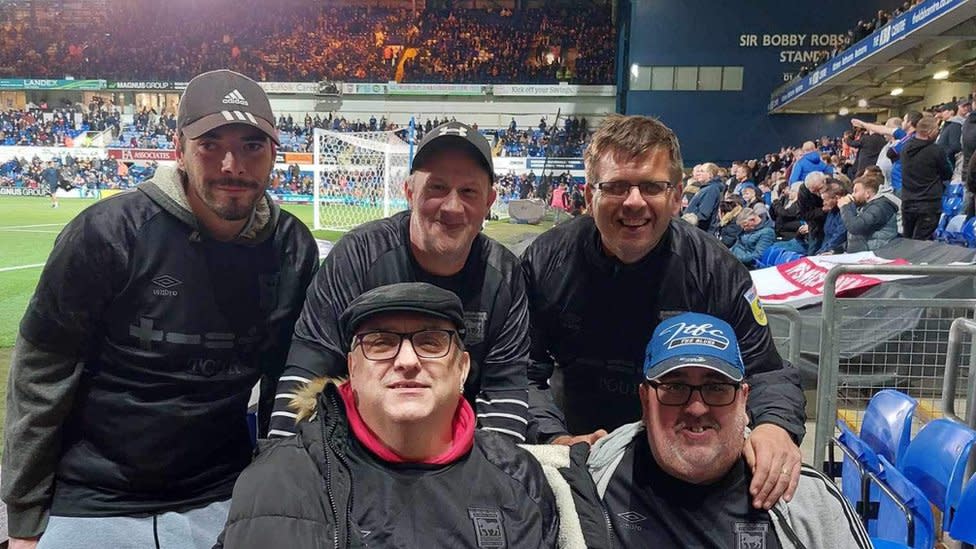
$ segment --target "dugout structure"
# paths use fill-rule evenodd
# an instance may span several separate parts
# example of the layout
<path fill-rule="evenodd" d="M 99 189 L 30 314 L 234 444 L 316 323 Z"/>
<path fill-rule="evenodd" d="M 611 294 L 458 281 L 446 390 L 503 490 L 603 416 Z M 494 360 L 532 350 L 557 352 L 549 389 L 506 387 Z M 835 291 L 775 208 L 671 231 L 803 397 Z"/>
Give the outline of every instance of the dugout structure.
<path fill-rule="evenodd" d="M 409 174 L 410 147 L 393 132 L 365 132 L 351 133 L 337 132 L 316 128 L 313 133 L 313 226 L 315 230 L 328 230 L 347 231 L 363 223 L 388 216 L 408 207 L 403 192 L 403 183 Z"/>

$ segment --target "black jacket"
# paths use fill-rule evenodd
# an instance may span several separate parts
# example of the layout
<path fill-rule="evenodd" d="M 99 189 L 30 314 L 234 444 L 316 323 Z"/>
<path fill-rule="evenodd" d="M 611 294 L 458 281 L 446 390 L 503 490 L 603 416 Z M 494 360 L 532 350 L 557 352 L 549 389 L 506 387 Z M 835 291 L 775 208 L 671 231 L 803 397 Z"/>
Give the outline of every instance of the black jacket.
<path fill-rule="evenodd" d="M 722 317 L 736 330 L 751 387 L 749 409 L 754 423 L 775 423 L 800 440 L 804 432 L 804 397 L 799 384 L 799 371 L 778 355 L 747 269 L 712 236 L 682 221 L 673 221 L 658 246 L 636 264 L 625 265 L 604 253 L 593 217 L 583 216 L 558 226 L 539 236 L 522 255 L 532 323 L 530 412 L 540 439 L 566 433 L 589 433 L 599 428 L 612 429 L 641 417 L 637 388 L 641 376 L 645 346 L 660 319 L 690 310 Z"/>
<path fill-rule="evenodd" d="M 855 165 L 855 173 L 860 174 L 862 170 L 869 166 L 875 165 L 882 150 L 886 143 L 886 139 L 881 134 L 866 133 L 859 139 L 847 139 L 848 145 L 858 149 Z"/>
<path fill-rule="evenodd" d="M 799 213 L 799 204 L 797 200 L 790 204 L 788 196 L 783 196 L 773 202 L 771 209 L 771 217 L 773 218 L 776 235 L 778 239 L 789 240 L 795 238 L 798 230 L 802 223 Z"/>
<path fill-rule="evenodd" d="M 126 193 L 95 203 L 73 219 L 58 237 L 22 323 L 9 399 L 2 481 L 13 536 L 26 537 L 41 532 L 47 513 L 72 516 L 113 516 L 185 510 L 229 497 L 236 477 L 249 463 L 252 451 L 245 415 L 252 387 L 261 375 L 277 379 L 283 366 L 291 332 L 307 286 L 317 266 L 317 249 L 308 227 L 264 197 L 248 235 L 230 243 L 209 239 L 197 226 L 174 170 L 160 170 L 155 178 Z"/>
<path fill-rule="evenodd" d="M 911 212 L 938 212 L 941 207 L 941 200 L 945 190 L 945 182 L 952 178 L 952 170 L 943 148 L 931 141 L 912 137 L 902 149 L 900 156 L 903 166 L 902 211 Z"/>
<path fill-rule="evenodd" d="M 953 117 L 944 124 L 935 142 L 945 151 L 950 163 L 954 164 L 956 155 L 962 151 L 962 125 L 965 120 L 961 117 Z"/>
<path fill-rule="evenodd" d="M 966 163 L 963 170 L 969 170 L 968 160 L 971 159 L 976 151 L 976 112 L 972 112 L 962 124 L 961 135 L 962 148 L 963 158 Z"/>
<path fill-rule="evenodd" d="M 214 549 L 285 547 L 291 549 L 350 548 L 371 547 L 373 539 L 398 540 L 403 547 L 494 547 L 477 528 L 500 523 L 502 534 L 493 533 L 493 540 L 506 540 L 509 547 L 555 547 L 561 526 L 576 520 L 587 548 L 610 547 L 609 525 L 585 465 L 588 447 L 559 448 L 567 457 L 566 466 L 556 474 L 566 482 L 549 480 L 541 464 L 528 451 L 515 445 L 510 437 L 477 430 L 473 449 L 458 461 L 444 466 L 422 466 L 390 465 L 373 457 L 369 470 L 393 490 L 414 490 L 437 495 L 427 500 L 406 502 L 413 508 L 401 507 L 372 493 L 356 490 L 363 481 L 350 475 L 350 452 L 364 452 L 353 439 L 337 387 L 329 381 L 319 395 L 309 397 L 316 411 L 312 418 L 299 423 L 297 436 L 262 442 L 256 460 L 242 473 L 235 487 L 226 526 Z M 385 509 L 387 518 L 377 530 L 364 531 L 356 521 L 357 510 L 374 507 L 377 512 Z M 558 504 L 553 489 L 556 483 L 566 498 Z M 420 505 L 424 524 L 410 520 Z"/>
<path fill-rule="evenodd" d="M 285 371 L 277 392 L 291 395 L 300 385 L 318 377 L 346 375 L 346 356 L 348 343 L 338 331 L 338 318 L 350 301 L 369 289 L 396 282 L 428 282 L 458 294 L 464 307 L 466 328 L 465 345 L 472 359 L 471 370 L 465 386 L 465 395 L 478 414 L 479 425 L 523 439 L 526 425 L 528 338 L 528 311 L 518 259 L 499 243 L 481 234 L 475 239 L 466 263 L 460 272 L 449 277 L 435 276 L 424 271 L 412 256 L 409 237 L 410 212 L 401 212 L 391 217 L 363 225 L 346 234 L 329 253 L 309 288 L 303 310 L 297 323 Z M 271 425 L 271 435 L 288 435 L 294 431 L 294 415 L 287 410 L 287 399 L 277 399 Z"/>

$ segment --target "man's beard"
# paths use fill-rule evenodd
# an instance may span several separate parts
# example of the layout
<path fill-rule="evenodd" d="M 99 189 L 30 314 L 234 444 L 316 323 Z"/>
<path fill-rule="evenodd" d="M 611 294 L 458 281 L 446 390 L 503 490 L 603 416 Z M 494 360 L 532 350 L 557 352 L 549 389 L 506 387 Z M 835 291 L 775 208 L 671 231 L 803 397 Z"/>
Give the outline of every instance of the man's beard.
<path fill-rule="evenodd" d="M 252 196 L 248 195 L 243 195 L 234 199 L 229 199 L 222 202 L 217 200 L 212 189 L 218 186 L 227 187 L 235 187 L 250 190 L 260 190 L 260 185 L 255 181 L 241 178 L 225 177 L 223 178 L 207 180 L 204 182 L 203 197 L 209 208 L 222 219 L 229 221 L 239 221 L 247 218 L 252 214 L 255 205 L 262 195 L 258 194 Z"/>

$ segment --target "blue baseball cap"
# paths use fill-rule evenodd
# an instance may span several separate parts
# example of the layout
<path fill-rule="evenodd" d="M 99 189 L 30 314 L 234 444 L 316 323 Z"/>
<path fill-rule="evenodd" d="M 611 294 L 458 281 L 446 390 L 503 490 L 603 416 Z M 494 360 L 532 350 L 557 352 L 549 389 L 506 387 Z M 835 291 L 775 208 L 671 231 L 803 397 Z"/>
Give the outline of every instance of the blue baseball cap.
<path fill-rule="evenodd" d="M 735 332 L 729 324 L 719 318 L 699 313 L 684 313 L 664 320 L 658 325 L 646 348 L 644 367 L 644 375 L 647 380 L 655 380 L 675 370 L 685 367 L 703 367 L 719 372 L 737 382 L 743 379 L 745 370 Z"/>

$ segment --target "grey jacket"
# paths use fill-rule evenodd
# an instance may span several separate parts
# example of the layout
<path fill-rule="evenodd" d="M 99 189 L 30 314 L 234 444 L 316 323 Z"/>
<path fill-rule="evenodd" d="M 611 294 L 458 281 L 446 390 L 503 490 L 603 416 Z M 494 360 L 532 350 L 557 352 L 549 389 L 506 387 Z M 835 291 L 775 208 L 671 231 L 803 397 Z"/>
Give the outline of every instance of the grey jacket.
<path fill-rule="evenodd" d="M 840 209 L 841 216 L 848 231 L 847 250 L 850 253 L 865 251 L 872 251 L 882 247 L 898 236 L 897 215 L 901 205 L 901 201 L 890 189 L 886 189 L 871 199 L 859 210 L 853 202 L 846 205 Z"/>
<path fill-rule="evenodd" d="M 798 485 L 792 500 L 788 503 L 781 500 L 769 511 L 778 539 L 783 549 L 819 549 L 824 548 L 871 549 L 872 545 L 862 523 L 851 506 L 832 481 L 811 467 L 803 464 Z M 597 442 L 592 448 L 587 464 L 602 499 L 612 477 L 622 458 L 628 445 L 636 436 L 646 436 L 643 422 L 636 422 L 622 426 Z"/>

